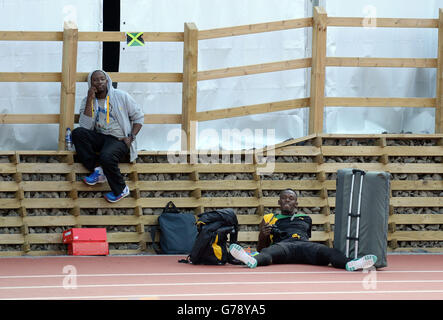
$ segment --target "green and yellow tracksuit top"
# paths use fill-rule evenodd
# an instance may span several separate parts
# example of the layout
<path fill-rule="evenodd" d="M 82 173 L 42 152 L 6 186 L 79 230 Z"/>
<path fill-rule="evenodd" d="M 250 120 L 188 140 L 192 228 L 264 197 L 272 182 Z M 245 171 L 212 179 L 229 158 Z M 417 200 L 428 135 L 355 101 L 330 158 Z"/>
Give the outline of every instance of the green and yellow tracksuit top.
<path fill-rule="evenodd" d="M 277 214 L 277 215 L 271 213 L 264 215 L 264 222 L 276 227 L 276 231 L 271 232 L 270 238 L 272 243 L 277 243 L 281 241 L 288 240 L 301 240 L 308 241 L 311 236 L 312 220 L 308 215 L 304 214 L 295 214 L 291 215 Z"/>

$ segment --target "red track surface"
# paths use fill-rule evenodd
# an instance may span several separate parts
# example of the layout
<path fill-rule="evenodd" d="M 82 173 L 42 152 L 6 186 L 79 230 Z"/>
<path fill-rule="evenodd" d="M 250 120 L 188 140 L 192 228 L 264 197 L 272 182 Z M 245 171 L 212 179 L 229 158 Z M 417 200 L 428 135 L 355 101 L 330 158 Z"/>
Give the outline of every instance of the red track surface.
<path fill-rule="evenodd" d="M 77 256 L 0 258 L 0 299 L 26 300 L 31 299 L 138 299 L 173 300 L 177 299 L 194 300 L 260 300 L 267 299 L 290 300 L 311 299 L 344 300 L 422 299 L 429 300 L 443 300 L 443 255 L 388 255 L 388 267 L 375 271 L 364 272 L 360 271 L 352 272 L 326 267 L 303 265 L 275 265 L 250 269 L 243 266 L 230 265 L 220 266 L 200 266 L 178 263 L 182 256 L 128 256 L 82 257 Z"/>

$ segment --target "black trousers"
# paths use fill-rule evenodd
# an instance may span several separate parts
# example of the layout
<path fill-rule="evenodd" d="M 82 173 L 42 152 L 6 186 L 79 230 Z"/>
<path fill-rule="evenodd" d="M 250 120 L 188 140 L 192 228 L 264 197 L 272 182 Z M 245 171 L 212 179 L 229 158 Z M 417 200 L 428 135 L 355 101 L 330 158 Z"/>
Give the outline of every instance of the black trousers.
<path fill-rule="evenodd" d="M 92 173 L 97 165 L 98 163 L 102 168 L 111 189 L 116 196 L 121 194 L 126 185 L 122 175 L 118 166 L 118 164 L 127 158 L 129 153 L 129 149 L 124 141 L 112 136 L 102 134 L 95 131 L 86 129 L 82 127 L 78 127 L 72 131 L 72 139 L 76 149 L 78 160 Z"/>
<path fill-rule="evenodd" d="M 334 267 L 344 269 L 347 262 L 352 259 L 346 257 L 342 252 L 334 248 L 330 248 L 325 245 L 318 243 L 306 241 L 298 241 L 285 241 L 277 243 L 263 249 L 259 254 L 253 257 L 257 259 L 257 266 L 263 266 L 273 264 L 299 264 L 322 265 L 327 265 L 331 264 Z"/>

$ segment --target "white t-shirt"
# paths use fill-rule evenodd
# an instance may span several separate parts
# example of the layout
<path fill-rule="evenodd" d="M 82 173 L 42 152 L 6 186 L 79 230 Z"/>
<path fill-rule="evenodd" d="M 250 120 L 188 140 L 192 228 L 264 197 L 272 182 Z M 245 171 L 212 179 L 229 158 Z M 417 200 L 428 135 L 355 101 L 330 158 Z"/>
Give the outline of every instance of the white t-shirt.
<path fill-rule="evenodd" d="M 109 115 L 109 123 L 106 122 L 107 113 L 106 106 L 106 99 L 98 99 L 98 111 L 96 108 L 97 115 L 96 117 L 95 128 L 97 132 L 107 135 L 111 135 L 118 138 L 123 138 L 124 134 L 119 124 L 114 116 L 112 107 L 109 103 L 110 110 Z M 97 108 L 97 106 L 94 107 Z"/>

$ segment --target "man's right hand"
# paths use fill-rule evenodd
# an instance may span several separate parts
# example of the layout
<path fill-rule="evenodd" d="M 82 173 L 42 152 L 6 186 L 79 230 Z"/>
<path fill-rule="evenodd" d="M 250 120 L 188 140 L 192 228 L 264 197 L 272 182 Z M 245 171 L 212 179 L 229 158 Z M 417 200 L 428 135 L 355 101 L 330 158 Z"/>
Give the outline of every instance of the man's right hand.
<path fill-rule="evenodd" d="M 93 86 L 91 86 L 88 91 L 88 95 L 87 97 L 89 101 L 95 99 L 96 97 L 97 89 Z"/>
<path fill-rule="evenodd" d="M 267 223 L 266 223 L 261 226 L 260 233 L 267 237 L 270 236 L 272 228 L 272 225 L 271 225 Z"/>
<path fill-rule="evenodd" d="M 92 117 L 92 109 L 91 105 L 93 104 L 93 100 L 97 99 L 96 98 L 97 89 L 93 86 L 91 86 L 88 91 L 85 109 L 84 110 L 84 114 L 87 116 Z"/>

